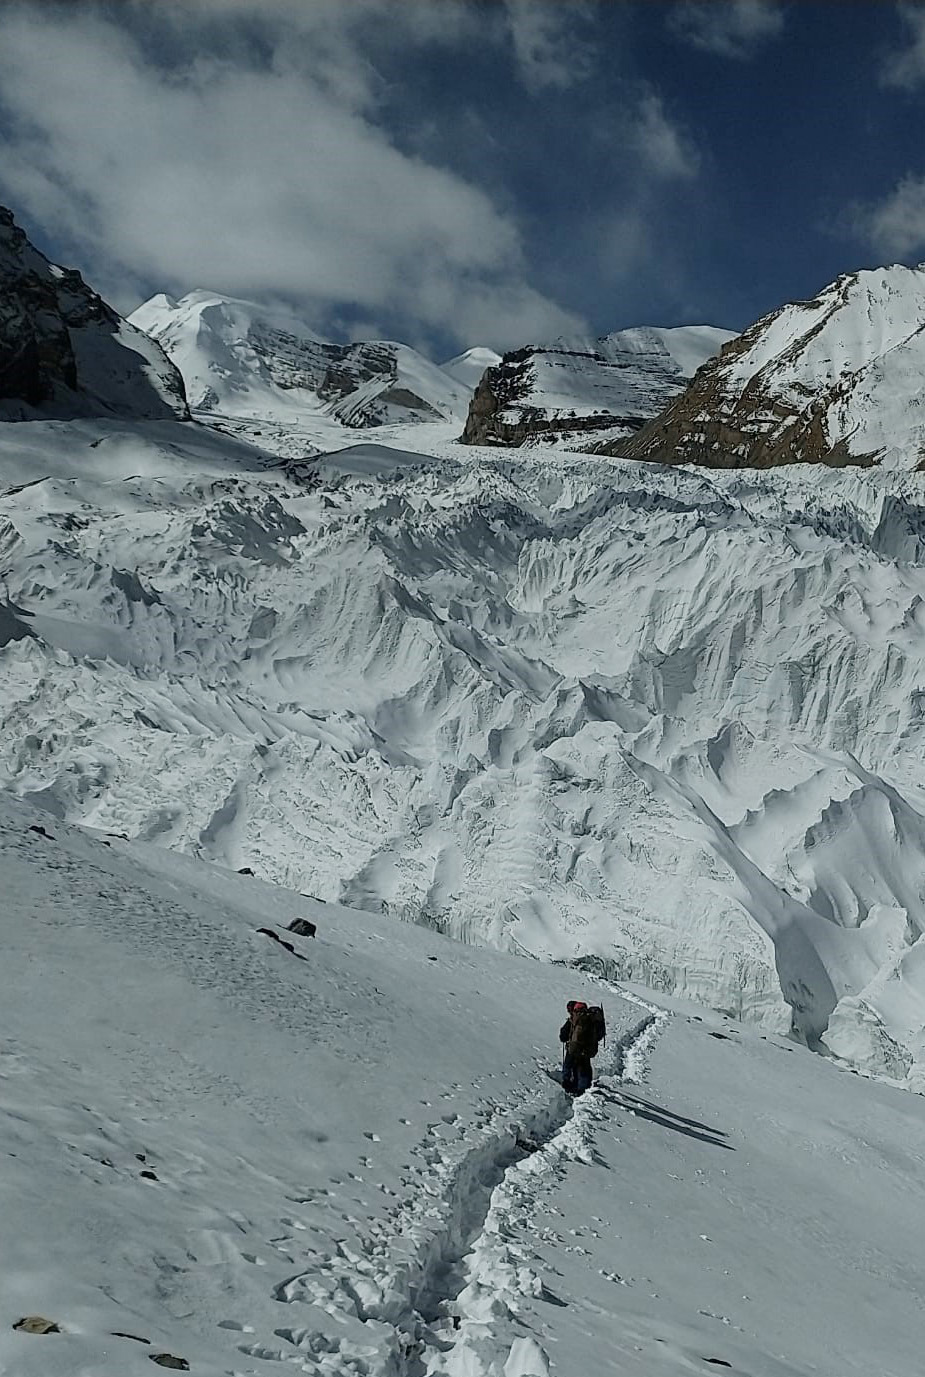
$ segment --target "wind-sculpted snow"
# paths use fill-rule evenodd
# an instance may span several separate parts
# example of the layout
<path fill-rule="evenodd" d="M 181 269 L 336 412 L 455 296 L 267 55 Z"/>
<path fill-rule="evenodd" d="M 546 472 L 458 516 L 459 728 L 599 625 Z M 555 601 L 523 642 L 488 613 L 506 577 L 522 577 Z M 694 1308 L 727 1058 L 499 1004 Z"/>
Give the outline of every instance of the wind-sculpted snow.
<path fill-rule="evenodd" d="M 531 450 L 526 459 L 450 444 L 446 427 L 396 430 L 394 463 L 379 446 L 284 471 L 241 444 L 224 471 L 201 439 L 185 471 L 157 428 L 134 433 L 143 466 L 132 472 L 130 435 L 101 434 L 92 454 L 119 457 L 111 479 L 76 454 L 68 478 L 57 431 L 35 433 L 27 487 L 19 448 L 0 451 L 16 482 L 2 496 L 0 536 L 5 581 L 0 658 L 0 782 L 53 814 L 244 868 L 320 897 L 398 916 L 463 938 L 561 961 L 596 955 L 607 973 L 685 995 L 831 1048 L 863 1068 L 921 1086 L 925 845 L 922 505 L 913 478 L 885 472 L 700 473 Z"/>

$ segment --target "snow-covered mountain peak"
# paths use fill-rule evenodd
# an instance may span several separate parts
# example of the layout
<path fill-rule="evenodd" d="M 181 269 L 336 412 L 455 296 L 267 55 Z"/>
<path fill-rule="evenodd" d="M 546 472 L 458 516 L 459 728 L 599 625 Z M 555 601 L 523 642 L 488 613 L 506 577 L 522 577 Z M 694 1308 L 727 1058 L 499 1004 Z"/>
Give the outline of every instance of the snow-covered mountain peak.
<path fill-rule="evenodd" d="M 183 374 L 192 405 L 200 411 L 260 420 L 297 422 L 300 416 L 326 414 L 349 426 L 360 428 L 405 421 L 463 419 L 471 389 L 405 344 L 384 340 L 339 345 L 326 340 L 286 308 L 269 307 L 197 288 L 174 302 L 163 293 L 149 299 L 132 314 L 132 321 L 159 341 Z"/>
<path fill-rule="evenodd" d="M 925 269 L 896 265 L 843 275 L 810 300 L 789 303 L 758 321 L 710 362 L 666 412 L 635 437 L 610 450 L 632 457 L 723 466 L 763 466 L 801 461 L 840 464 L 883 463 L 913 469 L 925 460 L 925 423 L 921 410 L 921 380 L 925 367 Z"/>
<path fill-rule="evenodd" d="M 485 371 L 489 368 L 497 365 L 502 357 L 492 349 L 485 347 L 473 347 L 440 365 L 443 370 L 471 391 L 474 391 Z"/>

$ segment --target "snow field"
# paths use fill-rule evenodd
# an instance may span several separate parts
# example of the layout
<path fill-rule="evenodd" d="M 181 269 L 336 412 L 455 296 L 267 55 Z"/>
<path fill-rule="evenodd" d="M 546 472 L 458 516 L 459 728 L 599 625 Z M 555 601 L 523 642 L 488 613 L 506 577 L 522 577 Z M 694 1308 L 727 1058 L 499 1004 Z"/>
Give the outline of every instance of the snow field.
<path fill-rule="evenodd" d="M 271 1377 L 288 1370 L 328 1377 L 578 1377 L 589 1371 L 643 1371 L 654 1377 L 727 1370 L 739 1377 L 909 1377 L 921 1351 L 923 1100 L 848 1073 L 785 1039 L 638 989 L 615 992 L 575 971 L 459 944 L 421 928 L 315 901 L 180 855 L 70 827 L 23 803 L 0 801 L 3 1035 L 0 1039 L 0 1209 L 0 1373 L 24 1377 L 143 1377 L 154 1353 L 183 1357 L 194 1374 Z M 557 1031 L 567 996 L 604 1001 L 610 1027 L 594 1090 L 572 1103 L 542 1071 L 558 1064 Z M 62 1332 L 36 1336 L 11 1328 L 24 1315 L 43 1315 Z M 293 914 L 318 923 L 314 940 L 285 932 Z M 291 939 L 291 952 L 258 929 Z"/>
<path fill-rule="evenodd" d="M 491 1189 L 521 1152 L 517 1140 L 547 1138 L 565 1121 L 572 1104 L 539 1070 L 558 1061 L 556 1036 L 566 997 L 594 992 L 580 975 L 454 944 L 438 935 L 324 905 L 177 856 L 71 830 L 31 808 L 0 802 L 5 898 L 0 1123 L 6 1157 L 0 1371 L 78 1375 L 150 1371 L 143 1345 L 111 1336 L 128 1332 L 187 1358 L 198 1372 L 267 1371 L 263 1364 L 294 1360 L 305 1372 L 391 1372 L 441 1305 L 458 1261 L 488 1208 Z M 311 915 L 320 928 L 315 940 L 291 938 L 294 954 L 256 930 L 267 925 L 282 934 L 292 914 Z M 9 1330 L 21 1314 L 49 1314 L 65 1333 L 40 1340 Z M 636 1009 L 612 999 L 615 1038 L 636 1026 Z"/>

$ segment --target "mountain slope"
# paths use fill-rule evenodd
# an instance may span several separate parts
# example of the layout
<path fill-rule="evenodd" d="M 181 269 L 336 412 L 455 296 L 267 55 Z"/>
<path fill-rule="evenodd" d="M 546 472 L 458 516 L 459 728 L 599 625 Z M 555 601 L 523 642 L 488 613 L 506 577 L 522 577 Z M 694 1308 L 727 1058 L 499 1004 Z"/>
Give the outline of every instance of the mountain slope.
<path fill-rule="evenodd" d="M 499 364 L 485 372 L 473 398 L 462 439 L 467 443 L 517 445 L 539 438 L 588 439 L 588 433 L 628 435 L 658 413 L 684 386 L 693 373 L 733 335 L 708 325 L 665 329 L 642 327 L 614 333 L 599 339 L 563 338 L 550 347 L 529 347 L 506 354 Z"/>
<path fill-rule="evenodd" d="M 20 1377 L 151 1377 L 154 1361 L 207 1377 L 297 1369 L 314 1377 L 573 1377 L 614 1370 L 666 1377 L 725 1371 L 736 1377 L 910 1377 L 921 1359 L 923 1100 L 846 1074 L 789 1042 L 683 1006 L 668 1007 L 560 968 L 457 944 L 423 929 L 312 900 L 175 854 L 76 829 L 0 796 L 0 854 L 5 902 L 0 910 L 2 1232 L 0 1236 L 0 1369 Z M 567 997 L 604 1001 L 610 1033 L 596 1060 L 598 1088 L 573 1103 L 546 1074 L 558 1062 L 557 1030 Z M 317 922 L 314 939 L 285 931 L 294 914 Z M 16 1327 L 27 1315 L 54 1325 L 50 1332 Z"/>
<path fill-rule="evenodd" d="M 131 321 L 163 346 L 183 375 L 193 407 L 205 412 L 270 420 L 322 412 L 355 429 L 391 423 L 464 417 L 469 395 L 467 388 L 407 345 L 386 341 L 337 345 L 320 338 L 296 318 L 281 310 L 268 311 L 256 304 L 196 290 L 175 301 L 160 293 L 132 312 Z"/>
<path fill-rule="evenodd" d="M 764 467 L 795 462 L 858 465 L 880 463 L 911 469 L 925 463 L 925 424 L 921 412 L 921 379 L 925 365 L 925 269 L 895 266 L 843 276 L 810 301 L 788 304 L 760 320 L 713 359 L 665 412 L 631 439 L 611 443 L 605 451 L 633 458 L 721 467 Z"/>
<path fill-rule="evenodd" d="M 40 415 L 66 418 L 101 414 L 154 419 L 189 416 L 181 377 L 156 343 L 119 316 L 84 283 L 78 272 L 54 266 L 30 243 L 9 212 L 0 207 L 0 421 Z"/>

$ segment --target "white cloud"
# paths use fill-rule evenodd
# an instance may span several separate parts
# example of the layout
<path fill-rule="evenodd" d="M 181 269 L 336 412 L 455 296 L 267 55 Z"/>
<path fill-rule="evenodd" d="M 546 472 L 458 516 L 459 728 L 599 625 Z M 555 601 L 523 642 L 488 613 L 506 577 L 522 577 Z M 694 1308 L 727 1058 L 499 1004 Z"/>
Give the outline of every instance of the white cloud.
<path fill-rule="evenodd" d="M 705 4 L 691 1 L 673 8 L 669 18 L 670 27 L 678 37 L 698 48 L 727 58 L 744 59 L 751 57 L 760 45 L 779 36 L 783 30 L 785 19 L 783 6 L 775 0 L 706 0 Z"/>
<path fill-rule="evenodd" d="M 582 34 L 582 26 L 590 15 L 588 7 L 579 0 L 566 4 L 540 0 L 505 0 L 506 9 L 515 63 L 520 78 L 527 89 L 535 93 L 550 89 L 564 90 L 588 78 L 593 70 L 595 57 L 593 46 Z"/>
<path fill-rule="evenodd" d="M 859 214 L 859 226 L 877 253 L 888 259 L 907 259 L 922 255 L 925 250 L 925 177 L 909 175 L 900 181 L 894 191 L 877 205 L 868 208 Z"/>
<path fill-rule="evenodd" d="M 906 47 L 890 54 L 884 62 L 881 72 L 881 80 L 884 85 L 910 90 L 922 84 L 925 79 L 925 6 L 908 4 L 901 4 L 898 8 L 900 16 L 910 32 L 910 42 Z"/>
<path fill-rule="evenodd" d="M 699 154 L 691 141 L 668 117 L 661 97 L 655 94 L 647 94 L 641 101 L 633 123 L 631 137 L 647 171 L 661 179 L 692 179 L 699 170 Z"/>
<path fill-rule="evenodd" d="M 439 34 L 432 11 L 444 6 L 390 5 L 374 0 L 337 4 L 213 0 L 196 7 L 160 0 L 156 21 L 177 20 L 159 61 L 152 61 L 110 7 L 25 5 L 0 10 L 0 93 L 16 130 L 5 149 L 2 184 L 23 217 L 66 231 L 82 248 L 90 279 L 100 288 L 135 277 L 176 293 L 199 285 L 240 295 L 287 296 L 320 313 L 341 310 L 384 316 L 395 312 L 459 339 L 503 347 L 577 328 L 581 322 L 530 286 L 517 222 L 476 185 L 439 166 L 401 151 L 375 117 L 381 84 L 370 55 L 356 35 L 359 17 L 369 33 L 381 19 L 386 41 L 446 41 L 449 17 L 454 14 L 458 39 L 473 12 L 448 5 Z M 234 51 L 235 13 L 260 24 L 260 44 Z"/>

